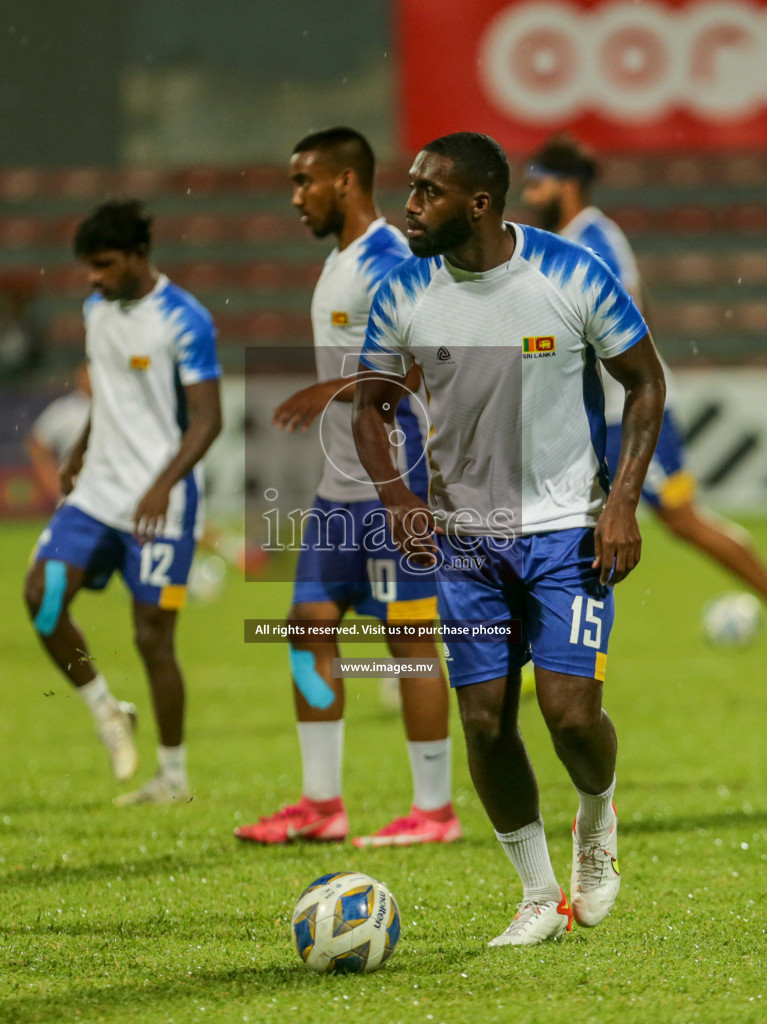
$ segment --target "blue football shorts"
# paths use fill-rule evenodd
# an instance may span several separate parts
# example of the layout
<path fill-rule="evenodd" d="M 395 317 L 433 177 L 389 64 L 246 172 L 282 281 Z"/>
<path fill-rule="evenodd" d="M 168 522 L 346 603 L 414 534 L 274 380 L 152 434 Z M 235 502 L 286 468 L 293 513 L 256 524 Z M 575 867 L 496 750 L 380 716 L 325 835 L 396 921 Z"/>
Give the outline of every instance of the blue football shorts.
<path fill-rule="evenodd" d="M 431 621 L 436 617 L 437 603 L 434 571 L 414 571 L 408 568 L 390 536 L 383 507 L 377 500 L 346 503 L 331 501 L 317 496 L 311 512 L 304 517 L 304 527 L 295 578 L 293 603 L 332 601 L 344 607 L 352 607 L 358 614 L 374 617 L 385 623 Z"/>
<path fill-rule="evenodd" d="M 665 409 L 657 445 L 642 488 L 642 496 L 653 508 L 674 509 L 692 500 L 696 490 L 695 477 L 684 467 L 684 451 L 680 432 L 672 412 Z M 620 454 L 621 438 L 621 424 L 609 424 L 607 428 L 607 439 L 606 454 L 611 480 L 614 476 Z"/>
<path fill-rule="evenodd" d="M 516 674 L 531 657 L 536 666 L 555 672 L 604 680 L 609 637 L 615 612 L 612 589 L 599 583 L 599 572 L 591 567 L 594 556 L 593 529 L 578 528 L 520 537 L 510 540 L 489 537 L 459 538 L 437 536 L 443 558 L 437 572 L 439 613 L 442 625 L 452 631 L 445 636 L 444 652 L 453 688 Z"/>
<path fill-rule="evenodd" d="M 115 570 L 120 572 L 129 590 L 138 601 L 170 610 L 178 610 L 184 606 L 186 598 L 186 584 L 195 548 L 195 541 L 191 530 L 176 540 L 163 536 L 141 545 L 131 533 L 113 528 L 73 506 L 64 504 L 55 513 L 39 539 L 33 555 L 34 561 L 56 560 L 86 570 L 85 587 L 95 590 L 104 589 Z"/>

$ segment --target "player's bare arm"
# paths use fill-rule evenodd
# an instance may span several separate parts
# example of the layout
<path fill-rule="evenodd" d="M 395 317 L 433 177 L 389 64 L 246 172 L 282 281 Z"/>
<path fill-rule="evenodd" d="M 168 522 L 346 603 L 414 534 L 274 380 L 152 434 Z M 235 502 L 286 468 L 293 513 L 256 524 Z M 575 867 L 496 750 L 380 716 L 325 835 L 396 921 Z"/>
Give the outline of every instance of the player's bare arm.
<path fill-rule="evenodd" d="M 300 428 L 302 432 L 306 431 L 317 416 L 321 414 L 331 401 L 353 402 L 355 382 L 349 378 L 338 378 L 316 383 L 295 393 L 274 409 L 271 425 L 290 433 Z"/>
<path fill-rule="evenodd" d="M 220 431 L 222 423 L 219 384 L 218 378 L 185 386 L 189 424 L 177 453 L 138 503 L 134 516 L 134 531 L 139 540 L 149 540 L 162 532 L 171 491 L 174 485 L 186 476 L 204 455 Z"/>
<path fill-rule="evenodd" d="M 59 472 L 59 480 L 62 494 L 66 496 L 71 493 L 78 475 L 82 467 L 90 433 L 90 417 L 78 440 L 74 445 Z"/>
<path fill-rule="evenodd" d="M 623 580 L 639 562 L 641 554 L 641 536 L 636 518 L 636 510 L 645 476 L 655 448 L 663 414 L 665 398 L 665 382 L 662 368 L 650 336 L 646 335 L 641 341 L 620 355 L 603 361 L 605 368 L 625 389 L 621 452 L 610 495 L 595 531 L 595 568 L 600 568 L 600 582 L 615 584 Z"/>
<path fill-rule="evenodd" d="M 293 432 L 299 428 L 305 433 L 317 415 L 321 414 L 330 401 L 352 403 L 354 399 L 357 378 L 345 377 L 316 383 L 296 393 L 275 408 L 272 419 L 272 425 L 288 432 Z M 405 386 L 411 391 L 417 390 L 421 377 L 419 367 L 413 366 L 406 379 Z"/>
<path fill-rule="evenodd" d="M 437 548 L 433 536 L 435 525 L 433 516 L 427 505 L 406 486 L 399 473 L 395 448 L 390 439 L 395 426 L 396 408 L 406 386 L 406 377 L 383 378 L 379 375 L 359 377 L 355 391 L 353 421 L 354 437 L 361 463 L 374 483 L 380 499 L 390 515 L 389 524 L 393 540 L 400 550 L 419 564 L 430 566 L 436 563 Z"/>

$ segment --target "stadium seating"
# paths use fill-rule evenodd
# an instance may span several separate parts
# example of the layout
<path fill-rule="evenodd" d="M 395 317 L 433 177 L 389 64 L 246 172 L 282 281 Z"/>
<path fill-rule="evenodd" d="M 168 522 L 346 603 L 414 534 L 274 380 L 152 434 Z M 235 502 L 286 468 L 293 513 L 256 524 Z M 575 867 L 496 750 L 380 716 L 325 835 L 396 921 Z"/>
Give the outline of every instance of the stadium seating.
<path fill-rule="evenodd" d="M 82 344 L 80 308 L 87 286 L 83 271 L 71 258 L 71 238 L 81 215 L 109 195 L 140 195 L 155 213 L 156 262 L 213 310 L 220 328 L 222 357 L 229 370 L 243 368 L 243 345 L 285 346 L 286 369 L 290 362 L 290 347 L 310 342 L 309 308 L 311 292 L 327 248 L 310 237 L 293 210 L 284 166 L 229 168 L 199 166 L 177 170 L 77 168 L 50 172 L 24 168 L 0 172 L 0 289 L 23 280 L 25 288 L 36 290 L 40 311 L 47 323 L 50 353 L 61 366 L 78 360 Z M 767 227 L 767 156 L 760 153 L 713 155 L 606 156 L 596 201 L 622 225 L 635 247 L 651 301 L 656 335 L 663 351 L 672 362 L 722 358 L 724 339 L 728 361 L 767 356 L 767 308 L 761 298 L 767 279 L 767 255 L 762 244 Z M 389 218 L 401 225 L 408 165 L 401 162 L 379 170 L 379 201 Z M 512 165 L 513 181 L 519 182 L 525 165 L 517 159 Z M 509 215 L 525 219 L 514 196 Z"/>

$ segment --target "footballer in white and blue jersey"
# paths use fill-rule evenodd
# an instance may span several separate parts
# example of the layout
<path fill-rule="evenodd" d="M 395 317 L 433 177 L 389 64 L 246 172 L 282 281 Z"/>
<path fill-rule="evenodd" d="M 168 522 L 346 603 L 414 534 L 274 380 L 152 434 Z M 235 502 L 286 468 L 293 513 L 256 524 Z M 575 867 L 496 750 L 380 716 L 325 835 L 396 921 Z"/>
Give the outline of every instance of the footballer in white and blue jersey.
<path fill-rule="evenodd" d="M 430 670 L 421 662 L 418 675 L 398 680 L 413 783 L 412 809 L 371 835 L 354 837 L 355 846 L 397 846 L 428 842 L 452 842 L 462 835 L 451 801 L 448 688 L 439 663 L 431 625 L 437 608 L 434 572 L 412 572 L 402 564 L 388 529 L 388 517 L 354 449 L 351 420 L 359 357 L 373 295 L 385 275 L 409 255 L 403 236 L 379 216 L 373 193 L 375 159 L 368 141 L 353 129 L 341 126 L 308 135 L 297 143 L 289 160 L 293 207 L 316 237 L 334 236 L 338 244 L 326 260 L 312 300 L 312 318 L 318 381 L 285 399 L 274 411 L 272 424 L 287 431 L 306 428 L 318 417 L 325 464 L 313 509 L 301 517 L 305 522 L 288 622 L 290 629 L 289 654 L 301 750 L 303 795 L 298 803 L 234 830 L 239 839 L 263 844 L 344 839 L 350 827 L 342 799 L 342 776 L 345 687 L 334 630 L 350 608 L 381 619 L 390 652 L 398 658 L 431 658 Z M 406 477 L 411 487 L 425 495 L 426 467 L 422 425 L 425 420 L 425 399 L 412 379 L 391 432 L 398 455 L 389 467 L 389 474 Z"/>
<path fill-rule="evenodd" d="M 352 403 L 330 398 L 323 410 L 319 426 L 324 458 L 323 471 L 312 512 L 307 517 L 296 571 L 294 603 L 329 600 L 351 605 L 361 614 L 369 614 L 389 623 L 434 618 L 436 611 L 436 586 L 432 574 L 413 574 L 400 560 L 386 528 L 386 519 L 374 486 L 359 461 L 351 430 Z M 410 254 L 402 233 L 379 217 L 357 238 L 342 249 L 337 247 L 328 255 L 313 294 L 311 312 L 318 381 L 322 383 L 355 378 L 373 296 L 386 274 Z M 403 396 L 397 407 L 396 427 L 403 442 L 398 449 L 398 469 L 414 492 L 425 497 L 428 489 L 428 465 L 426 457 L 426 397 L 422 387 Z"/>
<path fill-rule="evenodd" d="M 531 643 L 535 664 L 554 671 L 573 671 L 603 679 L 613 610 L 612 595 L 591 568 L 594 555 L 589 533 L 596 525 L 609 490 L 605 458 L 605 421 L 597 360 L 619 356 L 647 335 L 647 327 L 632 300 L 602 261 L 573 244 L 536 229 L 508 223 L 515 247 L 510 261 L 481 274 L 459 270 L 440 255 L 429 259 L 414 257 L 392 271 L 376 295 L 360 363 L 367 368 L 395 375 L 415 362 L 421 369 L 429 397 L 431 489 L 428 502 L 444 535 L 439 577 L 442 620 L 481 619 L 496 625 L 508 619 L 507 595 L 484 592 L 490 549 L 504 550 L 505 571 L 525 580 L 534 594 L 536 577 L 558 560 L 577 589 L 549 576 L 537 589 L 545 594 L 524 617 L 525 631 L 512 651 L 506 643 L 481 643 L 470 654 L 466 643 L 448 644 L 453 686 L 501 676 L 526 661 Z M 571 644 L 571 604 L 578 595 L 599 619 L 598 642 Z M 521 617 L 523 593 L 512 605 L 515 617 Z M 480 538 L 472 544 L 452 538 Z"/>
<path fill-rule="evenodd" d="M 208 311 L 191 295 L 160 274 L 150 292 L 137 300 L 110 300 L 95 291 L 85 303 L 86 350 L 93 397 L 88 442 L 83 463 L 73 489 L 41 537 L 35 557 L 59 559 L 87 570 L 87 587 L 102 588 L 117 568 L 138 600 L 168 608 L 182 608 L 194 547 L 203 526 L 202 466 L 198 463 L 171 489 L 162 533 L 145 545 L 134 537 L 135 513 L 140 500 L 178 451 L 187 423 L 185 386 L 220 377 L 214 324 Z"/>
<path fill-rule="evenodd" d="M 562 236 L 587 247 L 603 258 L 626 288 L 642 303 L 645 297 L 636 261 L 628 241 L 618 225 L 590 202 L 590 183 L 597 170 L 595 158 L 576 140 L 566 136 L 552 138 L 538 151 L 528 169 L 522 195 L 525 203 L 535 212 L 539 223 L 547 223 Z M 696 502 L 696 479 L 686 466 L 683 438 L 675 416 L 673 378 L 661 359 L 667 384 L 665 409 L 657 444 L 643 484 L 642 496 L 658 519 L 676 536 L 718 561 L 748 587 L 767 599 L 767 569 L 739 528 L 717 517 L 710 517 Z M 611 473 L 615 473 L 620 457 L 622 438 L 623 389 L 606 373 L 603 378 L 607 429 L 607 460 Z"/>
<path fill-rule="evenodd" d="M 116 798 L 118 804 L 167 803 L 189 799 L 183 740 L 184 684 L 174 645 L 177 612 L 185 603 L 187 577 L 202 521 L 200 460 L 221 428 L 216 332 L 210 314 L 195 298 L 156 271 L 150 260 L 151 220 L 137 200 L 105 202 L 77 227 L 74 252 L 87 266 L 92 292 L 84 307 L 87 357 L 92 396 L 89 422 L 60 471 L 64 499 L 40 537 L 26 581 L 25 598 L 37 634 L 58 669 L 75 686 L 93 714 L 117 781 L 126 781 L 135 773 L 139 758 L 132 738 L 136 708 L 116 699 L 89 654 L 88 643 L 70 615 L 70 605 L 81 588 L 102 589 L 116 570 L 132 594 L 133 637 L 152 691 L 159 736 L 158 773 L 141 788 Z"/>
<path fill-rule="evenodd" d="M 539 225 L 591 250 L 601 257 L 631 295 L 641 306 L 642 288 L 638 266 L 628 239 L 616 223 L 588 201 L 590 181 L 596 172 L 595 160 L 575 141 L 563 136 L 545 144 L 534 157 L 526 172 L 523 200 L 536 215 Z M 695 479 L 685 467 L 681 434 L 673 412 L 673 381 L 666 363 L 661 360 L 667 385 L 666 406 L 656 449 L 646 475 L 642 496 L 654 508 L 674 509 L 688 502 L 696 491 Z M 607 425 L 607 459 L 610 472 L 614 474 L 619 459 L 624 395 L 623 388 L 607 374 L 602 374 L 605 397 L 605 417 Z"/>
<path fill-rule="evenodd" d="M 413 257 L 390 272 L 373 301 L 355 397 L 354 432 L 360 456 L 391 516 L 393 536 L 406 560 L 437 566 L 439 610 L 452 686 L 456 688 L 472 778 L 498 838 L 523 882 L 522 900 L 510 926 L 489 945 L 529 945 L 558 937 L 576 921 L 594 927 L 608 914 L 618 893 L 617 822 L 612 803 L 617 746 L 613 726 L 601 706 L 608 640 L 613 618 L 612 584 L 620 582 L 639 562 L 641 539 L 634 513 L 662 414 L 664 381 L 646 326 L 633 301 L 603 261 L 589 251 L 549 233 L 503 221 L 510 176 L 508 161 L 497 141 L 476 132 L 458 132 L 426 144 L 411 166 L 405 225 Z M 534 773 L 517 725 L 522 667 L 532 653 L 538 702 L 558 754 L 580 794 L 573 839 L 571 909 L 548 856 Z M 389 480 L 393 410 L 402 371 L 417 363 L 429 397 L 431 486 L 427 508 L 400 480 Z M 598 361 L 602 361 L 626 388 L 626 444 L 612 493 L 604 461 L 605 427 Z"/>
<path fill-rule="evenodd" d="M 657 445 L 645 479 L 642 496 L 652 507 L 673 508 L 690 501 L 696 489 L 695 477 L 685 468 L 682 438 L 673 410 L 673 379 L 666 364 L 661 360 L 667 385 L 666 406 Z M 636 261 L 627 239 L 617 224 L 594 206 L 587 206 L 560 230 L 559 234 L 594 251 L 607 263 L 627 290 L 641 300 L 641 283 Z M 606 374 L 603 378 L 607 432 L 606 456 L 611 473 L 615 471 L 620 451 L 621 437 L 621 423 L 624 393 L 619 383 Z"/>

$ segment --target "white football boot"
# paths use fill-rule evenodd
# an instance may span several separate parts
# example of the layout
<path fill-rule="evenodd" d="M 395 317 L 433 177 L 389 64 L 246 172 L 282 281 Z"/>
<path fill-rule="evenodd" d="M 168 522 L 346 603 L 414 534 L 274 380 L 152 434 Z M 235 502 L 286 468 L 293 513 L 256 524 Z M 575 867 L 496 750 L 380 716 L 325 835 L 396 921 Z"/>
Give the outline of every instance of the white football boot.
<path fill-rule="evenodd" d="M 191 794 L 185 781 L 177 781 L 165 775 L 159 773 L 137 790 L 118 796 L 113 801 L 116 806 L 121 807 L 145 804 L 165 805 L 175 803 L 185 803 L 191 801 Z"/>
<path fill-rule="evenodd" d="M 613 804 L 614 821 L 608 835 L 581 841 L 577 831 L 577 818 L 573 825 L 573 857 L 571 881 L 571 905 L 574 918 L 580 926 L 593 927 L 599 924 L 609 913 L 617 897 L 621 881 L 618 862 L 617 839 L 617 813 Z"/>
<path fill-rule="evenodd" d="M 99 736 L 108 751 L 115 779 L 120 783 L 129 780 L 138 768 L 139 757 L 132 738 L 137 725 L 137 714 L 135 705 L 128 702 L 119 702 L 117 707 L 99 727 Z"/>
<path fill-rule="evenodd" d="M 560 901 L 554 899 L 540 903 L 531 901 L 518 904 L 518 912 L 506 931 L 489 942 L 488 946 L 521 945 L 534 945 L 550 939 L 557 939 L 565 930 L 570 932 L 572 925 L 572 914 L 563 890 L 560 889 Z"/>

